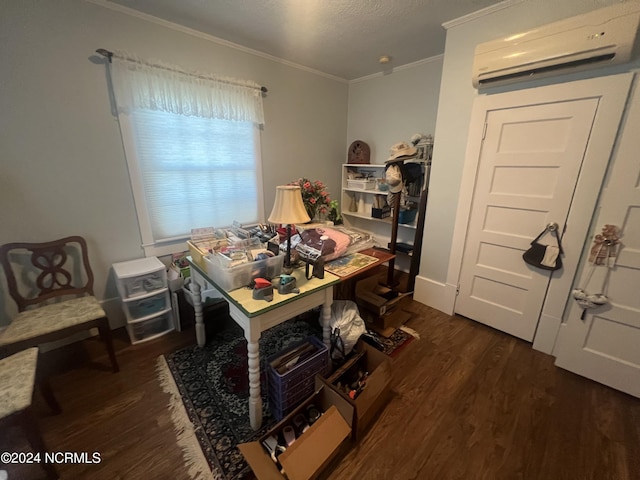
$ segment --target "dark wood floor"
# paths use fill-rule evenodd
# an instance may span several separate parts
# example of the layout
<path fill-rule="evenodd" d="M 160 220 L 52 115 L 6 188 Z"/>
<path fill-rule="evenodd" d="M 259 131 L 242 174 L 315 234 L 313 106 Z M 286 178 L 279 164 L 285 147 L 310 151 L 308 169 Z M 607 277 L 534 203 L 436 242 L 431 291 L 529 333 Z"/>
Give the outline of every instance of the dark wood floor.
<path fill-rule="evenodd" d="M 323 477 L 337 480 L 350 479 L 492 479 L 607 480 L 640 479 L 640 401 L 555 367 L 552 357 L 532 350 L 530 344 L 461 317 L 450 317 L 413 301 L 414 318 L 407 324 L 421 334 L 421 339 L 410 344 L 393 363 L 393 398 L 363 439 L 342 456 Z M 123 332 L 117 332 L 116 349 L 122 372 L 112 375 L 99 341 L 91 339 L 60 352 L 46 354 L 45 361 L 60 371 L 52 377 L 52 385 L 64 412 L 57 416 L 50 415 L 43 401 L 36 396 L 36 412 L 50 451 L 100 452 L 102 463 L 89 465 L 57 465 L 62 479 L 187 479 L 167 408 L 168 396 L 161 391 L 155 372 L 157 356 L 194 341 L 193 329 L 180 333 L 174 333 L 147 344 L 130 346 Z M 19 430 L 9 430 L 0 434 L 0 451 L 27 451 L 26 443 Z M 9 480 L 45 478 L 38 467 L 0 466 L 9 471 Z"/>

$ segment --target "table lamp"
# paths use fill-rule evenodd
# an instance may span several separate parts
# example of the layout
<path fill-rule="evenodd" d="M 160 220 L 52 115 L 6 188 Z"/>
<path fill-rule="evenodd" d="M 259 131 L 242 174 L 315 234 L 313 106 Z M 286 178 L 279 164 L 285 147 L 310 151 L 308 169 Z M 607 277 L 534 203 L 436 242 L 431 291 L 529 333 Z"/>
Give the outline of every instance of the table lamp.
<path fill-rule="evenodd" d="M 286 255 L 284 263 L 284 273 L 289 274 L 293 271 L 291 264 L 291 224 L 310 222 L 310 218 L 307 213 L 302 200 L 301 188 L 299 186 L 287 185 L 276 187 L 276 196 L 272 211 L 268 219 L 270 223 L 287 225 L 287 246 Z"/>

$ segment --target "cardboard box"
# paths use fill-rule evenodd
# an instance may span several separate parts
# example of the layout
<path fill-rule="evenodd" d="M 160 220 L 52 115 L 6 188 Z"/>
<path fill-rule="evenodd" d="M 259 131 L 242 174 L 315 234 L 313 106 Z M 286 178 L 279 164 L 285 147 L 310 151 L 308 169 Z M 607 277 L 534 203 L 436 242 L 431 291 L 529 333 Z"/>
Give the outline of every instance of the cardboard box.
<path fill-rule="evenodd" d="M 224 247 L 229 245 L 229 240 L 225 238 L 221 239 L 215 238 L 210 239 L 192 240 L 187 240 L 189 251 L 193 261 L 195 263 L 203 268 L 207 268 L 203 257 Z"/>
<path fill-rule="evenodd" d="M 389 400 L 391 375 L 391 358 L 363 341 L 359 340 L 354 347 L 355 355 L 327 379 L 319 378 L 317 379 L 338 393 L 354 407 L 354 416 L 351 422 L 352 432 L 352 437 L 355 441 L 360 438 L 365 430 L 372 424 L 377 417 L 379 412 Z M 343 383 L 352 373 L 358 370 L 369 372 L 365 387 L 355 399 L 351 399 L 344 391 L 338 388 L 337 383 Z"/>
<path fill-rule="evenodd" d="M 187 243 L 192 260 L 197 264 L 203 268 L 205 268 L 203 257 L 209 253 L 206 249 L 202 248 L 194 243 L 188 239 Z"/>
<path fill-rule="evenodd" d="M 395 293 L 389 288 L 378 284 L 378 276 L 370 276 L 356 283 L 356 302 L 358 306 L 370 312 L 379 317 L 391 312 L 399 306 L 402 300 L 410 295 L 410 293 L 401 294 Z"/>
<path fill-rule="evenodd" d="M 317 389 L 315 393 L 257 441 L 240 444 L 238 446 L 258 480 L 309 480 L 317 477 L 332 459 L 338 454 L 343 443 L 351 434 L 350 422 L 354 414 L 352 405 L 339 393 L 321 383 L 319 375 L 316 379 Z M 313 404 L 317 406 L 325 413 L 301 436 L 278 457 L 286 475 L 280 472 L 278 468 L 269 455 L 262 443 L 267 437 L 279 434 L 285 426 L 292 425 L 292 419 L 299 413 L 306 411 L 307 406 Z"/>
<path fill-rule="evenodd" d="M 383 336 L 388 337 L 398 328 L 405 324 L 411 317 L 413 314 L 400 308 L 397 308 L 390 312 L 388 312 L 381 316 L 377 316 L 369 312 L 364 312 L 361 316 L 370 328 L 371 326 L 375 331 L 379 333 L 383 332 Z"/>

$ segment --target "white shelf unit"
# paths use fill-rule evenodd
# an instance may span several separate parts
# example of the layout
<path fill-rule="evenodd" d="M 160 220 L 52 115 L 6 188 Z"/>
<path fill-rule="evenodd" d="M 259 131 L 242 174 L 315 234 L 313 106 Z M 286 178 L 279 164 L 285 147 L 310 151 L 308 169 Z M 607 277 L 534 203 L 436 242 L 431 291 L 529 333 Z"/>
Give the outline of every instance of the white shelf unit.
<path fill-rule="evenodd" d="M 173 315 L 167 279 L 166 269 L 163 263 L 154 256 L 140 259 L 112 264 L 117 285 L 127 323 L 126 327 L 132 344 L 145 342 L 161 336 L 173 330 L 174 326 Z"/>
<path fill-rule="evenodd" d="M 385 178 L 385 164 L 342 164 L 341 213 L 346 225 L 369 232 L 375 236 L 380 246 L 386 248 L 390 240 L 392 224 L 392 215 L 382 219 L 372 217 L 372 208 L 376 202 L 375 197 L 381 198 L 377 201 L 386 204 L 388 192 L 377 189 L 378 179 Z M 399 224 L 398 233 L 398 242 L 412 245 L 416 232 L 417 215 L 411 223 Z M 355 188 L 349 185 L 349 173 L 357 175 L 366 175 L 376 180 L 376 189 Z M 422 172 L 422 183 L 416 196 L 406 196 L 407 200 L 419 205 L 421 192 L 425 188 L 426 174 L 426 162 L 419 162 Z"/>

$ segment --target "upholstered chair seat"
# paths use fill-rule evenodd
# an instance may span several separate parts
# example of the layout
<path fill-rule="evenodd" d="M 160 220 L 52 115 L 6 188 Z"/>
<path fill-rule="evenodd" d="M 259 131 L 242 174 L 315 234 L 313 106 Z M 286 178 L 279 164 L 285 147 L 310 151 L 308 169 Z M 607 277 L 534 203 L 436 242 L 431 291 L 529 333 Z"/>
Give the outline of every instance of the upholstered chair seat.
<path fill-rule="evenodd" d="M 38 383 L 46 401 L 54 412 L 59 413 L 60 408 L 46 380 L 38 371 L 39 348 L 33 347 L 19 352 L 0 360 L 0 431 L 6 433 L 9 426 L 16 424 L 23 428 L 34 451 L 39 453 L 43 460 L 47 450 L 33 412 L 32 405 L 34 394 L 34 386 Z M 58 478 L 57 472 L 53 464 L 42 460 L 41 464 L 50 479 Z"/>
<path fill-rule="evenodd" d="M 0 418 L 4 418 L 28 408 L 32 402 L 33 393 L 35 382 L 36 368 L 38 356 L 38 348 L 29 348 L 4 359 L 0 360 L 0 384 L 3 388 L 0 391 Z"/>
<path fill-rule="evenodd" d="M 105 313 L 95 297 L 91 296 L 86 296 L 48 305 L 18 313 L 9 326 L 0 335 L 0 346 L 14 343 L 32 338 L 49 334 L 67 328 L 83 324 L 97 318 L 106 317 Z"/>

